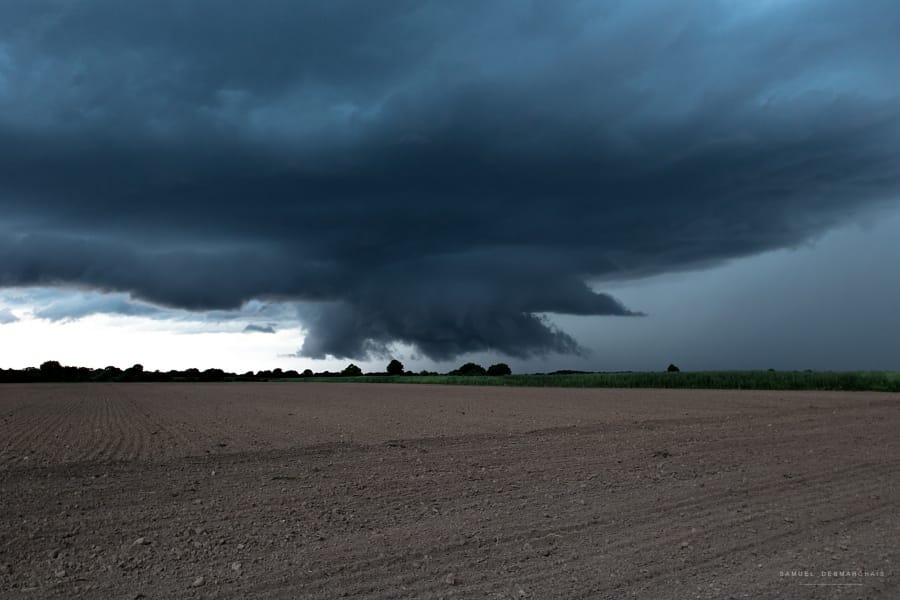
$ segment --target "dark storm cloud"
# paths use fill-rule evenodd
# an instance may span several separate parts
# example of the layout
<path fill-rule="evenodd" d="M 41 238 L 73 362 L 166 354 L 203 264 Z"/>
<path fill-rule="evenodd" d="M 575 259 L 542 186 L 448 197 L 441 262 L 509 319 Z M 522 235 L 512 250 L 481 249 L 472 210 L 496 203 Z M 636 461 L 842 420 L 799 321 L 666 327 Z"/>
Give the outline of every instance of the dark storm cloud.
<path fill-rule="evenodd" d="M 252 298 L 301 302 L 308 333 L 301 354 L 361 357 L 394 341 L 410 342 L 435 359 L 478 350 L 497 350 L 514 356 L 579 350 L 571 336 L 550 326 L 540 314 L 627 315 L 634 312 L 584 284 L 712 265 L 731 258 L 798 244 L 858 214 L 896 201 L 900 178 L 900 90 L 894 57 L 900 55 L 900 6 L 893 1 L 847 2 L 681 3 L 641 1 L 589 3 L 511 2 L 333 2 L 304 6 L 282 0 L 253 5 L 221 1 L 140 3 L 35 0 L 0 9 L 0 285 L 75 285 L 127 293 L 149 302 L 193 310 L 233 310 Z"/>
<path fill-rule="evenodd" d="M 276 332 L 275 328 L 271 325 L 265 325 L 249 324 L 242 330 L 246 333 L 264 333 L 273 334 Z"/>

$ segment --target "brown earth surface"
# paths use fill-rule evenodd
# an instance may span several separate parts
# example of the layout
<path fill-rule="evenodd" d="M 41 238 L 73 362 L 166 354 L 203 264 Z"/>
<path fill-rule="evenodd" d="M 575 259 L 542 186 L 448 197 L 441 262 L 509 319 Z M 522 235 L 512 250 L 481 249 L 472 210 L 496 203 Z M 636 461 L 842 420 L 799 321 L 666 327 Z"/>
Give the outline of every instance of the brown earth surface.
<path fill-rule="evenodd" d="M 294 384 L 125 384 L 0 386 L 0 598 L 277 598 L 281 599 L 380 598 L 680 599 L 697 598 L 900 598 L 900 395 L 870 393 L 506 388 L 298 383 Z"/>

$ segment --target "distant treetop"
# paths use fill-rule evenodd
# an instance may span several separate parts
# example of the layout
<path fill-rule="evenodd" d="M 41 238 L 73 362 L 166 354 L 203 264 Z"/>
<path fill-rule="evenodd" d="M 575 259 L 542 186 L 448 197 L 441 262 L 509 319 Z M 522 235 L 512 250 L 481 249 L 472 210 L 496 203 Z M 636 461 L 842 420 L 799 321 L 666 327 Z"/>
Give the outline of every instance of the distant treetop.
<path fill-rule="evenodd" d="M 504 363 L 497 363 L 489 367 L 487 371 L 487 375 L 496 376 L 500 376 L 511 375 L 512 371 L 508 365 Z"/>
<path fill-rule="evenodd" d="M 363 374 L 361 368 L 356 365 L 351 363 L 341 372 L 342 375 L 347 376 L 359 376 Z"/>
<path fill-rule="evenodd" d="M 481 366 L 475 363 L 470 362 L 463 365 L 457 369 L 448 373 L 451 375 L 463 375 L 467 376 L 482 375 L 486 375 L 487 371 Z"/>
<path fill-rule="evenodd" d="M 393 358 L 387 366 L 386 372 L 391 375 L 402 375 L 404 372 L 404 365 L 399 361 Z"/>

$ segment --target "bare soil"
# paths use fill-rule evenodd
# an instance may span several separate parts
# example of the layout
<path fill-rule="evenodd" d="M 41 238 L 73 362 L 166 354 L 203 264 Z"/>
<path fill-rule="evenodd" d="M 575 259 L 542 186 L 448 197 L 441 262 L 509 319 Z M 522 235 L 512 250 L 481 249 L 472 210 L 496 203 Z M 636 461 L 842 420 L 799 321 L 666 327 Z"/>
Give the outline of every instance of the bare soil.
<path fill-rule="evenodd" d="M 900 395 L 870 393 L 572 389 L 340 384 L 101 384 L 0 386 L 0 598 L 392 598 L 675 599 L 700 598 L 900 598 Z"/>

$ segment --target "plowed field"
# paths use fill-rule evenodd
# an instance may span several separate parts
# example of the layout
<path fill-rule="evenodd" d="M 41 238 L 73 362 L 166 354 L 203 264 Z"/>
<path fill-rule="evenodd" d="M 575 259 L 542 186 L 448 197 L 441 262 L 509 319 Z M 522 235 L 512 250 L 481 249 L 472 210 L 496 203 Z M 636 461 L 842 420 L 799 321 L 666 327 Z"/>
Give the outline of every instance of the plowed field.
<path fill-rule="evenodd" d="M 900 395 L 870 393 L 572 389 L 298 383 L 294 384 L 129 384 L 0 386 L 0 598 L 276 598 L 283 599 L 380 598 L 686 599 L 691 598 L 900 598 Z"/>

